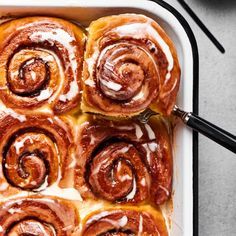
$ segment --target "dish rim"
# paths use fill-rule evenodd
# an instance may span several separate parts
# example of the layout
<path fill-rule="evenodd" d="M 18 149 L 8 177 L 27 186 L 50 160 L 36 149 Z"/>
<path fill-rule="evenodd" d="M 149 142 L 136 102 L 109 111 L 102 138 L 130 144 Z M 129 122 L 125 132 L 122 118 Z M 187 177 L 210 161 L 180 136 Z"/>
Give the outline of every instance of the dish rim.
<path fill-rule="evenodd" d="M 189 39 L 192 48 L 193 60 L 193 92 L 192 90 L 193 96 L 192 100 L 193 112 L 194 114 L 198 115 L 199 111 L 199 56 L 197 42 L 193 32 L 190 26 L 182 14 L 169 4 L 168 3 L 163 1 L 164 0 L 147 0 L 153 2 L 160 5 L 172 13 L 180 23 L 183 27 Z M 193 130 L 193 135 L 192 139 L 193 145 L 192 149 L 193 155 L 193 168 L 192 166 L 193 174 L 193 236 L 198 236 L 199 234 L 199 211 L 198 207 L 199 203 L 198 194 L 198 170 L 199 166 L 198 159 L 199 147 L 198 132 L 197 132 Z"/>
<path fill-rule="evenodd" d="M 197 43 L 195 37 L 191 28 L 185 18 L 173 7 L 169 4 L 161 0 L 142 0 L 144 5 L 149 3 L 147 2 L 152 2 L 155 4 L 159 5 L 164 8 L 172 14 L 179 22 L 183 26 L 183 30 L 185 31 L 191 45 L 192 50 L 193 62 L 193 75 L 192 108 L 194 113 L 198 115 L 199 103 L 199 59 Z M 198 210 L 198 133 L 194 131 L 192 133 L 192 158 L 193 156 L 192 162 L 193 166 L 192 167 L 193 178 L 192 182 L 193 184 L 193 236 L 198 236 L 198 217 L 199 219 Z M 13 0 L 10 0 L 6 3 L 0 1 L 0 7 L 15 7 L 19 6 L 20 7 L 30 5 L 35 7 L 40 6 L 47 6 L 46 2 L 36 4 L 30 0 L 25 0 L 21 3 Z M 58 0 L 57 3 L 55 1 L 55 6 L 63 7 L 68 6 L 70 7 L 83 6 L 83 1 L 77 1 L 69 0 L 65 6 L 63 0 Z M 131 0 L 131 6 L 137 7 L 134 1 L 133 5 Z M 105 5 L 109 8 L 109 3 Z M 86 1 L 84 1 L 84 2 L 86 6 Z M 92 4 L 95 1 L 91 1 Z"/>

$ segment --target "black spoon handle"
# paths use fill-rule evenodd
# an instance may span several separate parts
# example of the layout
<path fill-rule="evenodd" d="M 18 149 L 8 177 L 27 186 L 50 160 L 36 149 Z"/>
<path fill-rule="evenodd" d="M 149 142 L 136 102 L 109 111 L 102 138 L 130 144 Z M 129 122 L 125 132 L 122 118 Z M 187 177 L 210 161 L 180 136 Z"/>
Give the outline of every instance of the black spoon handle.
<path fill-rule="evenodd" d="M 190 112 L 185 112 L 176 107 L 175 107 L 173 113 L 182 119 L 184 123 L 198 132 L 204 135 L 222 146 L 235 153 L 236 153 L 236 136 L 222 129 L 198 116 Z"/>
<path fill-rule="evenodd" d="M 225 53 L 225 50 L 223 46 L 222 45 L 210 31 L 206 26 L 199 18 L 196 14 L 184 0 L 177 0 L 181 5 L 198 25 L 207 36 L 218 49 L 221 53 Z"/>

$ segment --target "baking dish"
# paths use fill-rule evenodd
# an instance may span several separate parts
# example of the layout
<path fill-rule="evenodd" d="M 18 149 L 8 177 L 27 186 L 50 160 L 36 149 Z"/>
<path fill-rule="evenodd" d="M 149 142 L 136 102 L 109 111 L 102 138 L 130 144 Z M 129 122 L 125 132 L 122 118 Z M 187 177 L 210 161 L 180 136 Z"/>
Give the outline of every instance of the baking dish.
<path fill-rule="evenodd" d="M 166 31 L 175 43 L 178 53 L 182 71 L 182 79 L 177 104 L 185 110 L 192 111 L 197 114 L 198 106 L 198 56 L 196 43 L 193 35 L 188 25 L 181 15 L 175 11 L 172 7 L 161 1 L 152 2 L 152 1 L 139 0 L 135 1 L 115 0 L 109 2 L 104 0 L 98 0 L 82 1 L 78 0 L 62 1 L 64 0 L 55 1 L 51 0 L 38 2 L 26 0 L 18 1 L 8 0 L 0 3 L 0 16 L 6 16 L 39 15 L 47 15 L 56 16 L 72 20 L 80 23 L 86 27 L 91 21 L 103 16 L 124 13 L 139 13 L 147 15 L 157 21 Z M 176 128 L 174 134 L 174 170 L 173 193 L 173 210 L 165 212 L 171 219 L 170 235 L 181 236 L 197 235 L 197 134 L 189 130 L 184 128 L 179 124 Z"/>

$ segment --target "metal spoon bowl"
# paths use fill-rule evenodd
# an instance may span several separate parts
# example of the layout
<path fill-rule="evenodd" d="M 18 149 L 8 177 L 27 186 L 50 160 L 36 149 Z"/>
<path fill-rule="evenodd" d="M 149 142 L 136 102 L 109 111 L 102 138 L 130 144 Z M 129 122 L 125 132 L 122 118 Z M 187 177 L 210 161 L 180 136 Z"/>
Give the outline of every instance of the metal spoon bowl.
<path fill-rule="evenodd" d="M 173 109 L 172 114 L 180 118 L 183 122 L 185 124 L 193 129 L 198 132 L 204 135 L 222 146 L 226 148 L 234 153 L 236 153 L 236 136 L 213 124 L 198 116 L 191 112 L 186 112 L 180 109 L 175 105 Z M 155 112 L 148 108 L 143 112 L 136 116 L 135 117 L 139 122 L 143 123 L 147 123 L 151 116 L 157 115 L 159 114 Z"/>

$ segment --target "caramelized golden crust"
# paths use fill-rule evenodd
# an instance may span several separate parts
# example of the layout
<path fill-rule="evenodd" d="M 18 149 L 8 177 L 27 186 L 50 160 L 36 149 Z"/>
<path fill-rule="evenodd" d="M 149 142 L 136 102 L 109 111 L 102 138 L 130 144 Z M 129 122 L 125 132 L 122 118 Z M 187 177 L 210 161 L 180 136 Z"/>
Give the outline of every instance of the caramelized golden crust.
<path fill-rule="evenodd" d="M 84 228 L 82 234 L 84 236 L 99 236 L 97 235 L 114 236 L 138 235 L 147 236 L 167 236 L 168 234 L 166 229 L 165 222 L 163 217 L 159 211 L 154 211 L 149 207 L 143 207 L 139 208 L 135 207 L 126 208 L 106 209 L 93 213 L 88 217 L 84 223 Z"/>
<path fill-rule="evenodd" d="M 11 200 L 7 202 L 0 204 L 0 225 L 1 227 L 0 236 L 9 235 L 9 236 L 18 235 L 26 235 L 49 236 L 71 236 L 79 225 L 79 216 L 77 211 L 73 204 L 67 201 L 53 198 L 47 198 L 34 197 L 30 198 Z"/>
<path fill-rule="evenodd" d="M 61 19 L 46 17 L 29 17 L 17 19 L 0 25 L 0 98 L 5 105 L 14 109 L 26 111 L 40 107 L 45 105 L 58 114 L 64 113 L 80 105 L 81 78 L 85 37 L 83 31 L 77 26 L 71 23 Z"/>
<path fill-rule="evenodd" d="M 155 117 L 149 123 L 144 125 L 133 121 L 109 121 L 90 116 L 84 116 L 81 120 L 80 130 L 77 145 L 77 165 L 75 171 L 75 186 L 80 192 L 85 199 L 98 197 L 111 202 L 122 203 L 139 203 L 145 200 L 148 200 L 157 205 L 161 204 L 167 200 L 171 195 L 172 175 L 172 153 L 169 135 L 165 125 L 162 120 Z"/>
<path fill-rule="evenodd" d="M 111 116 L 132 116 L 139 113 L 150 106 L 156 111 L 165 114 L 170 114 L 175 102 L 180 80 L 180 70 L 177 56 L 175 48 L 172 42 L 160 26 L 153 20 L 142 15 L 128 14 L 104 17 L 91 23 L 89 27 L 89 33 L 85 56 L 83 75 L 83 99 L 82 108 L 83 110 Z"/>

